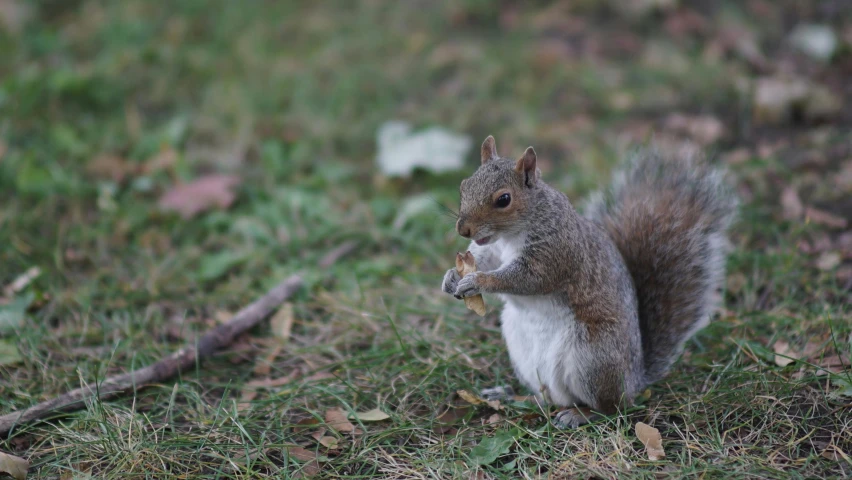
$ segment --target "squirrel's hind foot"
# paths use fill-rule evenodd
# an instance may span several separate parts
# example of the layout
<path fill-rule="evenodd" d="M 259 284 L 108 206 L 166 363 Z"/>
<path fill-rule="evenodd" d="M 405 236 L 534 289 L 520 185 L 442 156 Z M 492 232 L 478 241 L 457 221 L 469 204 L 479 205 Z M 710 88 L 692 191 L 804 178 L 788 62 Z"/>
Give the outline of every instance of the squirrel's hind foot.
<path fill-rule="evenodd" d="M 574 407 L 558 412 L 553 422 L 559 429 L 574 429 L 600 418 L 600 415 L 593 412 L 586 408 Z"/>
<path fill-rule="evenodd" d="M 480 390 L 480 396 L 489 401 L 498 400 L 496 401 L 507 402 L 514 399 L 515 394 L 512 388 L 508 386 L 499 386 Z"/>

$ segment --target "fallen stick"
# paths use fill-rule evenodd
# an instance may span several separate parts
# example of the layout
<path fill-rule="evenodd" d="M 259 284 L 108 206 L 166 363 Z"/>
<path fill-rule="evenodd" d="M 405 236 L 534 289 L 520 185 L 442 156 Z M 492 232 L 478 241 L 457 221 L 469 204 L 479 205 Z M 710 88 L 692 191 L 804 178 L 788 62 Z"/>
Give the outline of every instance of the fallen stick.
<path fill-rule="evenodd" d="M 54 413 L 68 411 L 80 408 L 85 400 L 94 397 L 105 400 L 115 397 L 131 389 L 137 389 L 173 377 L 181 371 L 191 368 L 217 350 L 232 343 L 236 337 L 258 324 L 302 286 L 302 279 L 298 276 L 294 275 L 269 291 L 262 297 L 240 310 L 228 321 L 205 333 L 194 346 L 187 346 L 149 366 L 124 374 L 108 378 L 95 386 L 85 386 L 25 409 L 0 416 L 0 436 L 6 436 L 14 427 L 36 420 L 44 418 Z"/>

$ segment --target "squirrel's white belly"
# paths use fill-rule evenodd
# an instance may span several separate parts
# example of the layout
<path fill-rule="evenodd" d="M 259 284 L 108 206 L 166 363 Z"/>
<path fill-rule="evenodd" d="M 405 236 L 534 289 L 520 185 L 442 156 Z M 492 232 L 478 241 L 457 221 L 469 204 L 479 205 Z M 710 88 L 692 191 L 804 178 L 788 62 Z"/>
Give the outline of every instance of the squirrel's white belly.
<path fill-rule="evenodd" d="M 525 296 L 501 295 L 506 302 L 501 316 L 502 332 L 516 375 L 532 392 L 548 401 L 561 406 L 575 405 L 579 399 L 571 386 L 579 381 L 574 367 L 579 364 L 574 358 L 577 351 L 575 340 L 579 336 L 574 332 L 575 324 L 573 312 L 564 305 L 557 305 L 549 296 Z"/>

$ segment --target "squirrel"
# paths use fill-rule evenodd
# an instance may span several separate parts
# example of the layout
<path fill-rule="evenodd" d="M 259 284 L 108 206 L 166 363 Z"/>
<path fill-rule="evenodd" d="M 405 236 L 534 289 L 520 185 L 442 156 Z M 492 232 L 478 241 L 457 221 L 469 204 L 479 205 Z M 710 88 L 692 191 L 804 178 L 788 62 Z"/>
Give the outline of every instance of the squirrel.
<path fill-rule="evenodd" d="M 714 169 L 698 155 L 675 158 L 650 148 L 635 150 L 607 190 L 592 194 L 581 216 L 565 195 L 542 181 L 532 146 L 517 160 L 498 156 L 494 137 L 488 136 L 481 146 L 481 166 L 460 185 L 460 208 L 455 228 L 460 236 L 473 240 L 469 248 L 480 270 L 461 277 L 454 267 L 445 272 L 441 290 L 459 299 L 484 293 L 496 294 L 504 301 L 500 326 L 517 379 L 542 401 L 566 408 L 555 415 L 554 423 L 560 428 L 574 428 L 629 407 L 642 390 L 665 376 L 691 336 L 708 324 L 721 298 L 726 257 L 731 248 L 727 233 L 739 204 L 721 169 Z M 509 386 L 485 389 L 480 394 L 489 400 L 510 398 L 515 394 Z"/>

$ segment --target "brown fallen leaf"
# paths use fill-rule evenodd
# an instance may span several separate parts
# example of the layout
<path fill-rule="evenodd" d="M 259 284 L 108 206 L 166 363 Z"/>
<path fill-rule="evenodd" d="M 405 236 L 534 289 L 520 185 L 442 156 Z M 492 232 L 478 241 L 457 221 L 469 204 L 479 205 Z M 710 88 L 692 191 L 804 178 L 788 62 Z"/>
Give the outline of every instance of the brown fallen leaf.
<path fill-rule="evenodd" d="M 665 455 L 662 444 L 662 439 L 659 430 L 642 422 L 637 422 L 635 429 L 636 435 L 645 446 L 649 459 L 654 461 L 662 459 Z"/>
<path fill-rule="evenodd" d="M 189 219 L 204 211 L 214 208 L 227 209 L 237 197 L 232 189 L 240 183 L 240 179 L 234 175 L 211 174 L 199 178 L 191 182 L 174 186 L 163 194 L 159 201 L 160 208 L 166 211 L 175 211 L 184 218 Z"/>
<path fill-rule="evenodd" d="M 852 459 L 841 449 L 835 445 L 830 445 L 819 454 L 824 458 L 834 461 L 844 460 L 848 462 L 852 463 Z"/>
<path fill-rule="evenodd" d="M 176 165 L 178 158 L 177 152 L 172 147 L 167 147 L 162 149 L 156 154 L 145 162 L 142 170 L 145 174 L 149 174 L 157 172 L 161 170 L 170 169 Z"/>
<path fill-rule="evenodd" d="M 298 376 L 298 372 L 294 371 L 287 375 L 286 376 L 272 379 L 268 378 L 258 379 L 252 380 L 246 383 L 246 386 L 250 387 L 259 388 L 269 388 L 282 386 L 287 384 L 291 382 Z"/>
<path fill-rule="evenodd" d="M 294 320 L 293 309 L 292 303 L 286 301 L 279 309 L 270 320 L 271 331 L 274 336 L 283 343 L 287 342 L 290 336 Z"/>
<path fill-rule="evenodd" d="M 339 442 L 337 438 L 332 436 L 327 436 L 323 435 L 316 438 L 317 442 L 328 449 L 334 450 L 339 448 Z"/>
<path fill-rule="evenodd" d="M 363 422 L 373 422 L 382 421 L 391 417 L 381 410 L 377 408 L 364 412 L 359 412 L 349 415 L 349 418 L 357 419 Z"/>
<path fill-rule="evenodd" d="M 491 408 L 495 410 L 500 410 L 503 408 L 499 400 L 488 400 L 484 398 L 480 397 L 465 390 L 460 390 L 456 392 L 463 400 L 471 404 L 476 406 L 481 405 L 487 405 Z"/>
<path fill-rule="evenodd" d="M 251 401 L 255 399 L 258 394 L 257 390 L 250 389 L 248 390 L 243 390 L 239 401 L 237 405 L 238 411 L 243 411 L 248 409 L 251 405 Z"/>
<path fill-rule="evenodd" d="M 0 477 L 9 476 L 16 480 L 25 480 L 29 465 L 28 461 L 19 457 L 0 452 Z"/>
<path fill-rule="evenodd" d="M 679 113 L 675 113 L 668 116 L 665 121 L 665 125 L 668 129 L 685 134 L 700 144 L 705 146 L 713 143 L 720 139 L 725 133 L 725 128 L 723 123 L 718 118 L 708 115 L 687 115 Z"/>
<path fill-rule="evenodd" d="M 487 419 L 485 423 L 488 424 L 496 424 L 501 422 L 502 418 L 499 414 L 495 413 L 496 414 L 493 414 Z"/>
<path fill-rule="evenodd" d="M 832 356 L 827 356 L 819 360 L 816 364 L 819 368 L 817 370 L 816 375 L 821 376 L 830 373 L 840 373 L 850 366 L 850 360 L 844 356 L 838 355 L 830 355 Z"/>
<path fill-rule="evenodd" d="M 787 185 L 782 192 L 780 201 L 783 211 L 784 218 L 788 220 L 795 220 L 801 218 L 804 213 L 804 206 L 795 187 Z"/>
<path fill-rule="evenodd" d="M 292 427 L 294 432 L 298 433 L 315 427 L 320 425 L 320 420 L 314 417 L 308 417 L 300 420 Z"/>
<path fill-rule="evenodd" d="M 88 174 L 98 178 L 111 180 L 117 183 L 121 183 L 125 179 L 134 175 L 140 170 L 138 165 L 119 156 L 110 154 L 101 154 L 89 161 L 86 166 L 86 170 Z"/>
<path fill-rule="evenodd" d="M 846 228 L 848 224 L 847 220 L 843 217 L 812 207 L 807 207 L 804 212 L 807 221 L 831 228 L 838 229 Z"/>
<path fill-rule="evenodd" d="M 355 426 L 348 420 L 346 415 L 341 408 L 335 407 L 326 411 L 325 420 L 329 427 L 340 433 L 350 433 L 355 431 Z"/>
<path fill-rule="evenodd" d="M 775 352 L 774 361 L 778 366 L 784 367 L 792 363 L 800 357 L 800 353 L 792 349 L 788 342 L 781 340 L 777 340 L 773 346 L 774 352 Z"/>
<path fill-rule="evenodd" d="M 475 260 L 471 252 L 467 251 L 464 255 L 457 253 L 456 262 L 456 268 L 458 273 L 463 277 L 468 274 L 476 272 Z M 463 299 L 467 308 L 474 311 L 480 316 L 484 316 L 486 312 L 484 301 L 482 295 L 476 295 Z"/>
<path fill-rule="evenodd" d="M 436 422 L 447 425 L 452 425 L 463 419 L 472 411 L 472 407 L 468 406 L 457 407 L 451 405 L 448 409 L 436 417 Z"/>
<path fill-rule="evenodd" d="M 296 446 L 285 448 L 288 456 L 304 464 L 301 471 L 296 475 L 301 474 L 300 476 L 316 476 L 320 471 L 320 465 L 315 452 Z"/>
<path fill-rule="evenodd" d="M 283 348 L 283 345 L 279 344 L 278 345 L 274 345 L 264 357 L 258 360 L 253 370 L 254 374 L 260 376 L 268 376 L 270 373 L 272 364 L 281 352 Z"/>

